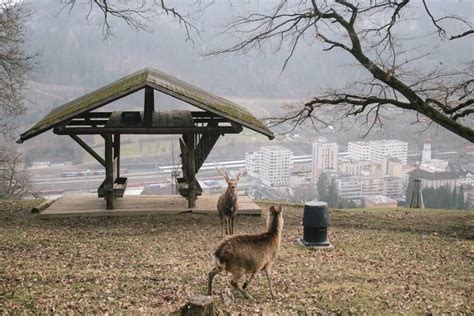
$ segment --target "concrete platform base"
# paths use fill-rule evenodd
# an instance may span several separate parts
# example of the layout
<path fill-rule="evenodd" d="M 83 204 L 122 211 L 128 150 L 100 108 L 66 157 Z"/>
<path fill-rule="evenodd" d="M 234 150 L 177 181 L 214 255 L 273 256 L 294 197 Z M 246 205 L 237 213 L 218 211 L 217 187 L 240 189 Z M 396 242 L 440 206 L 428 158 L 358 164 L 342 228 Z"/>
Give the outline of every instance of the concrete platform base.
<path fill-rule="evenodd" d="M 322 243 L 312 243 L 304 241 L 302 238 L 298 238 L 297 241 L 301 246 L 308 247 L 314 249 L 334 249 L 334 245 L 329 242 L 321 244 Z"/>
<path fill-rule="evenodd" d="M 125 196 L 116 200 L 116 210 L 106 210 L 106 203 L 104 199 L 100 199 L 94 194 L 86 195 L 66 195 L 58 199 L 50 206 L 38 215 L 41 219 L 74 217 L 81 216 L 89 217 L 106 216 L 130 216 L 160 214 L 173 214 L 190 212 L 194 213 L 209 214 L 217 214 L 217 202 L 219 195 L 204 195 L 199 197 L 196 202 L 196 208 L 191 209 L 187 208 L 187 201 L 183 197 L 176 195 L 149 195 Z M 239 215 L 261 215 L 261 208 L 247 196 L 239 196 Z"/>

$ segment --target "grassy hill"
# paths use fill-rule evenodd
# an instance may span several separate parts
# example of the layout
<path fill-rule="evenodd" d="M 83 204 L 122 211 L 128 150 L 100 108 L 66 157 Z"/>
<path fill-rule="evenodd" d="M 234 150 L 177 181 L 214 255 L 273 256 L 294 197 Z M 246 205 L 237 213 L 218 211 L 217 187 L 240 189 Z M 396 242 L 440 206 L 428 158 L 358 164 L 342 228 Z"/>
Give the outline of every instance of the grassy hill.
<path fill-rule="evenodd" d="M 248 291 L 255 298 L 246 300 L 230 289 L 229 276 L 222 274 L 215 279 L 214 297 L 219 309 L 229 312 L 295 314 L 299 312 L 348 313 L 472 313 L 473 305 L 474 211 L 430 210 L 374 210 L 360 209 L 331 211 L 332 223 L 329 240 L 336 246 L 331 250 L 312 250 L 300 247 L 295 241 L 301 234 L 301 207 L 287 206 L 284 210 L 285 223 L 282 247 L 273 272 L 274 287 L 277 297 L 274 301 L 270 297 L 265 276 L 258 276 Z M 153 217 L 40 220 L 29 213 L 30 206 L 38 201 L 0 201 L 0 313 L 59 313 L 144 312 L 165 313 L 173 311 L 190 296 L 205 293 L 207 274 L 211 267 L 210 255 L 220 240 L 220 222 L 217 216 L 186 214 Z M 240 232 L 262 231 L 266 219 L 242 216 L 237 218 L 235 231 Z"/>

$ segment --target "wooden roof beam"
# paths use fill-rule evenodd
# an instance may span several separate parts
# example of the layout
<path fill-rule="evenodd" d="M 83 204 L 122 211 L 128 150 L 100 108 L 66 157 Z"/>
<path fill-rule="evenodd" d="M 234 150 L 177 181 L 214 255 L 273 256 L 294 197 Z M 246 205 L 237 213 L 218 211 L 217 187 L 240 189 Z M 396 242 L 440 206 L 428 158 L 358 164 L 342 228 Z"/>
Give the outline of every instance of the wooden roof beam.
<path fill-rule="evenodd" d="M 242 132 L 242 126 L 237 124 L 232 124 L 231 126 L 201 127 L 166 127 L 162 128 L 158 127 L 119 127 L 121 128 L 114 127 L 110 128 L 106 127 L 77 127 L 59 126 L 54 128 L 54 133 L 60 135 L 81 135 L 104 134 L 110 133 L 117 134 L 182 134 L 186 133 L 197 134 L 234 134 Z"/>

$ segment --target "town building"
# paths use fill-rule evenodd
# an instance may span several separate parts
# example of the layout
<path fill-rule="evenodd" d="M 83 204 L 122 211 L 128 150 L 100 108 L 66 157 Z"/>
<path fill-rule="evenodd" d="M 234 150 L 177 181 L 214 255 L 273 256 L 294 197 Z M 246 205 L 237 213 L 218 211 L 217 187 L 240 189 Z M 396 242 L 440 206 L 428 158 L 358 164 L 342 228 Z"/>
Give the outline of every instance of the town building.
<path fill-rule="evenodd" d="M 348 174 L 352 176 L 359 176 L 361 173 L 361 169 L 362 165 L 361 161 L 348 158 L 342 158 L 340 157 L 338 161 L 338 167 L 337 172 L 340 174 Z"/>
<path fill-rule="evenodd" d="M 468 172 L 464 170 L 461 166 L 438 160 L 431 160 L 430 164 L 422 163 L 419 168 L 412 171 L 411 173 L 412 177 L 416 178 L 421 180 L 421 188 L 437 188 L 445 186 L 451 188 L 458 187 L 463 184 L 467 184 L 472 180 L 472 175 Z"/>
<path fill-rule="evenodd" d="M 260 179 L 264 185 L 272 187 L 284 187 L 289 185 L 290 173 L 292 166 L 292 151 L 286 148 L 279 146 L 265 146 L 260 149 L 260 164 L 259 169 Z"/>
<path fill-rule="evenodd" d="M 340 198 L 352 200 L 357 199 L 362 199 L 368 196 L 384 195 L 396 199 L 402 197 L 402 179 L 398 177 L 388 176 L 352 176 L 347 174 L 345 175 L 340 175 L 336 180 L 338 190 L 338 194 Z"/>
<path fill-rule="evenodd" d="M 260 151 L 255 151 L 257 152 L 250 153 L 246 152 L 245 157 L 246 169 L 248 176 L 253 177 L 258 177 L 258 176 L 260 169 L 261 159 L 261 155 Z"/>
<path fill-rule="evenodd" d="M 399 159 L 403 164 L 407 164 L 408 143 L 397 140 L 381 140 L 379 141 L 373 141 L 369 142 L 370 147 L 369 154 L 369 160 L 376 162 L 381 162 L 385 159 L 390 157 Z"/>
<path fill-rule="evenodd" d="M 386 158 L 382 163 L 382 171 L 383 175 L 392 176 L 402 178 L 404 173 L 404 171 L 403 173 L 404 167 L 402 163 L 399 159 L 395 158 Z"/>
<path fill-rule="evenodd" d="M 393 198 L 398 199 L 402 197 L 403 193 L 403 183 L 402 178 L 394 176 L 386 176 L 384 177 L 383 188 L 383 195 Z"/>
<path fill-rule="evenodd" d="M 422 159 L 421 157 L 422 162 L 425 162 L 431 160 L 431 142 L 432 141 L 428 140 L 424 142 L 422 153 Z"/>
<path fill-rule="evenodd" d="M 348 151 L 350 159 L 359 160 L 369 160 L 374 162 L 381 163 L 385 159 L 390 158 L 396 158 L 400 160 L 403 164 L 407 164 L 408 147 L 408 143 L 397 140 L 381 140 L 379 141 L 372 141 L 368 142 L 364 141 L 350 142 L 348 144 Z"/>
<path fill-rule="evenodd" d="M 326 138 L 322 137 L 313 143 L 312 154 L 312 179 L 314 183 L 317 178 L 322 172 L 330 170 L 333 171 L 337 171 L 338 159 L 338 147 L 337 143 L 328 143 Z"/>
<path fill-rule="evenodd" d="M 359 199 L 362 197 L 361 176 L 341 175 L 336 179 L 336 181 L 338 192 L 338 196 L 341 198 L 351 200 L 355 199 Z"/>
<path fill-rule="evenodd" d="M 349 142 L 348 145 L 348 154 L 350 159 L 362 161 L 363 160 L 369 160 L 370 154 L 370 147 L 369 142 L 362 141 L 359 141 L 355 142 Z"/>

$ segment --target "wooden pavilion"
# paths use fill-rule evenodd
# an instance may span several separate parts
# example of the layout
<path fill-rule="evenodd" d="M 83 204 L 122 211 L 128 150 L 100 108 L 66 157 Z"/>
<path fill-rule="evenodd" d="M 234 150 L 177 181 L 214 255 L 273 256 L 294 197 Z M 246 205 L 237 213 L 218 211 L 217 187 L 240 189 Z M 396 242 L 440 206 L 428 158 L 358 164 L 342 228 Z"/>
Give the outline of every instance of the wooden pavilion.
<path fill-rule="evenodd" d="M 50 129 L 57 135 L 68 135 L 105 167 L 105 178 L 98 190 L 98 196 L 105 198 L 107 209 L 114 210 L 116 198 L 124 196 L 128 179 L 120 176 L 120 143 L 122 134 L 179 134 L 183 178 L 176 179 L 179 193 L 188 200 L 188 208 L 195 208 L 197 196 L 201 194 L 201 188 L 195 176 L 220 136 L 231 133 L 240 133 L 245 127 L 260 133 L 272 139 L 274 135 L 266 126 L 245 109 L 230 101 L 198 88 L 169 75 L 154 69 L 146 68 L 69 102 L 54 109 L 30 129 L 21 135 L 17 143 L 21 143 Z M 140 90 L 144 90 L 144 111 L 124 111 L 102 112 L 96 110 L 101 107 Z M 178 110 L 168 111 L 156 111 L 154 101 L 155 90 L 185 102 L 198 108 L 197 111 Z M 103 157 L 87 144 L 79 135 L 101 134 L 105 142 L 105 151 Z"/>

